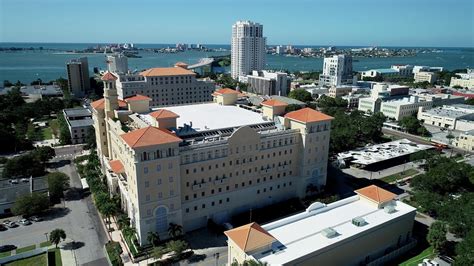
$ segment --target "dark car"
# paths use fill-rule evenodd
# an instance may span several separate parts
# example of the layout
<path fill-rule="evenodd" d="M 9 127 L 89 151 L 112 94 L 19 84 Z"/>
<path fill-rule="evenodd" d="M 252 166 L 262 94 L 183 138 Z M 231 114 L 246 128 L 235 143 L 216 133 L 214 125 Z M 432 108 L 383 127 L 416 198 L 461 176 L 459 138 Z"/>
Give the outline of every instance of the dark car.
<path fill-rule="evenodd" d="M 14 250 L 17 248 L 15 245 L 2 245 L 4 246 L 0 246 L 0 252 L 5 252 L 9 251 Z"/>
<path fill-rule="evenodd" d="M 2 224 L 0 224 L 0 231 L 4 231 L 7 230 L 7 227 Z"/>

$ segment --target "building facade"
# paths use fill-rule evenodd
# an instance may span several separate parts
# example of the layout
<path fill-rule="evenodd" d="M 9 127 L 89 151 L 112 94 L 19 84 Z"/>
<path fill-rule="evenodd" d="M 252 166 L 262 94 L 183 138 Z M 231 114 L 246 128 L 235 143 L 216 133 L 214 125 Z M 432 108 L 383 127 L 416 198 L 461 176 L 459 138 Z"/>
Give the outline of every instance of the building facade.
<path fill-rule="evenodd" d="M 248 91 L 254 93 L 261 95 L 275 95 L 286 96 L 290 88 L 290 81 L 287 74 L 283 72 L 256 71 L 255 71 L 252 71 L 252 75 L 247 75 Z"/>
<path fill-rule="evenodd" d="M 162 238 L 166 238 L 169 223 L 181 224 L 185 232 L 206 226 L 209 219 L 217 223 L 227 222 L 232 215 L 293 197 L 302 197 L 308 193 L 308 188 L 322 188 L 326 182 L 326 177 L 331 117 L 308 108 L 284 114 L 278 105 L 266 111 L 267 119 L 261 114 L 235 104 L 238 92 L 228 89 L 222 89 L 213 94 L 215 99 L 213 103 L 174 106 L 137 113 L 133 106 L 124 107 L 120 105 L 111 75 L 104 79 L 105 87 L 104 99 L 93 104 L 99 156 L 104 167 L 110 189 L 121 196 L 122 206 L 131 219 L 131 223 L 137 230 L 139 242 L 145 244 L 148 231 L 158 232 Z M 145 106 L 149 101 L 142 101 Z M 124 127 L 130 129 L 125 132 Z"/>
<path fill-rule="evenodd" d="M 89 70 L 87 57 L 81 57 L 83 58 L 74 59 L 70 61 L 66 64 L 68 79 L 68 87 L 69 91 L 73 96 L 78 97 L 83 97 L 90 89 Z"/>
<path fill-rule="evenodd" d="M 91 129 L 93 125 L 92 114 L 89 109 L 80 107 L 80 108 L 63 109 L 63 114 L 67 123 L 71 139 L 71 144 L 80 144 L 86 142 Z"/>
<path fill-rule="evenodd" d="M 455 147 L 465 150 L 469 152 L 473 152 L 474 150 L 474 130 L 470 130 L 462 133 L 457 137 L 454 139 L 453 143 Z"/>
<path fill-rule="evenodd" d="M 215 90 L 215 84 L 210 80 L 202 80 L 196 79 L 196 74 L 192 71 L 180 66 L 161 68 L 152 68 L 142 72 L 134 74 L 123 74 L 117 75 L 116 86 L 119 99 L 123 99 L 138 94 L 151 98 L 150 106 L 164 106 L 212 101 L 211 93 Z"/>
<path fill-rule="evenodd" d="M 391 68 L 398 71 L 399 76 L 406 77 L 412 77 L 413 75 L 413 66 L 411 65 L 392 65 Z"/>
<path fill-rule="evenodd" d="M 108 72 L 109 71 L 114 73 L 123 74 L 128 72 L 128 58 L 123 54 L 115 54 L 111 55 L 107 55 Z"/>
<path fill-rule="evenodd" d="M 434 84 L 437 80 L 437 75 L 439 75 L 435 72 L 419 71 L 420 72 L 416 72 L 414 76 L 414 81 L 418 83 L 421 82 L 427 82 L 431 84 Z"/>
<path fill-rule="evenodd" d="M 459 87 L 466 88 L 471 89 L 469 88 L 474 88 L 474 69 L 467 69 L 467 73 L 456 73 L 456 76 L 459 76 L 457 77 L 452 77 L 450 83 L 450 87 L 458 86 Z"/>
<path fill-rule="evenodd" d="M 319 79 L 319 85 L 324 86 L 333 86 L 350 85 L 354 84 L 354 80 L 352 64 L 352 56 L 348 55 L 335 55 L 333 56 L 324 58 L 323 71 Z"/>
<path fill-rule="evenodd" d="M 422 108 L 419 109 L 417 116 L 418 120 L 422 120 L 424 124 L 445 128 L 455 130 L 463 131 L 467 131 L 474 130 L 474 109 L 470 108 L 466 108 L 465 105 L 455 105 L 447 106 L 445 105 L 443 106 L 426 110 Z"/>
<path fill-rule="evenodd" d="M 266 45 L 266 39 L 263 35 L 263 25 L 249 21 L 237 21 L 232 27 L 231 54 L 231 75 L 234 79 L 238 79 L 241 76 L 245 76 L 249 74 L 254 70 L 259 71 L 263 69 L 265 65 Z"/>
<path fill-rule="evenodd" d="M 328 204 L 316 202 L 309 206 L 304 212 L 278 220 L 262 226 L 252 223 L 224 232 L 228 239 L 228 258 L 227 265 L 234 263 L 241 265 L 245 261 L 257 261 L 271 265 L 384 265 L 414 247 L 417 243 L 412 237 L 413 226 L 416 212 L 415 208 L 395 199 L 396 195 L 379 187 L 373 185 L 355 191 L 357 195 Z"/>

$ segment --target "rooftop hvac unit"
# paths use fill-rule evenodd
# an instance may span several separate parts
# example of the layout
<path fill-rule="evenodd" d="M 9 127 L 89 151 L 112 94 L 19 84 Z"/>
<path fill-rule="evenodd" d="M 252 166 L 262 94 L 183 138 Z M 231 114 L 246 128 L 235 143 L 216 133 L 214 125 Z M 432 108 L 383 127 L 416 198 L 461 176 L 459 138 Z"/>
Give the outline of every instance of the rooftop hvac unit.
<path fill-rule="evenodd" d="M 387 205 L 389 206 L 385 206 L 384 209 L 385 212 L 390 214 L 396 212 L 395 206 L 391 205 Z"/>
<path fill-rule="evenodd" d="M 361 217 L 357 217 L 352 219 L 352 224 L 359 227 L 365 226 L 367 223 L 365 219 Z"/>
<path fill-rule="evenodd" d="M 334 229 L 329 227 L 330 228 L 323 229 L 321 233 L 321 234 L 327 238 L 332 238 L 337 236 L 338 234 Z"/>

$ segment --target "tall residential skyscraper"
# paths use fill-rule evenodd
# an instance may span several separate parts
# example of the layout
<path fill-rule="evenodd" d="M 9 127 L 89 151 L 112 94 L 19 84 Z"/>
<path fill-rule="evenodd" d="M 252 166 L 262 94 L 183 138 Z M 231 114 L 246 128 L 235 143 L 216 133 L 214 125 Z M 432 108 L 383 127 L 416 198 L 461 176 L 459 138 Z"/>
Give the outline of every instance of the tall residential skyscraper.
<path fill-rule="evenodd" d="M 68 87 L 70 93 L 76 97 L 83 97 L 86 92 L 90 90 L 89 71 L 87 57 L 81 57 L 83 58 L 73 59 L 67 63 Z"/>
<path fill-rule="evenodd" d="M 353 85 L 353 78 L 352 57 L 348 55 L 335 55 L 333 56 L 324 58 L 323 72 L 320 76 L 319 84 L 325 86 Z"/>
<path fill-rule="evenodd" d="M 263 35 L 263 25 L 249 21 L 237 21 L 232 27 L 231 60 L 231 76 L 236 79 L 240 76 L 244 76 L 249 74 L 254 70 L 258 71 L 263 69 L 265 65 L 265 53 L 266 39 Z"/>
<path fill-rule="evenodd" d="M 128 60 L 126 56 L 122 54 L 115 54 L 111 55 L 108 55 L 107 58 L 108 69 L 110 72 L 122 74 L 123 73 L 127 73 L 128 71 Z"/>

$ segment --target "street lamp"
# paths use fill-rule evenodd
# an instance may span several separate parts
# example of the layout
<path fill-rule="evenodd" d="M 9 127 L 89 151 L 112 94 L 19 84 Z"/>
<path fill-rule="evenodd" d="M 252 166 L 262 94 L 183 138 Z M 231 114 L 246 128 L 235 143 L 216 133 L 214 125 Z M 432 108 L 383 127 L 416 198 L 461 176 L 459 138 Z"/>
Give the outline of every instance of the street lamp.
<path fill-rule="evenodd" d="M 218 265 L 218 261 L 220 254 L 219 252 L 218 252 L 214 254 L 214 258 L 216 259 L 216 266 Z"/>
<path fill-rule="evenodd" d="M 46 238 L 46 241 L 49 241 L 48 237 L 48 233 L 46 231 L 44 234 Z"/>

